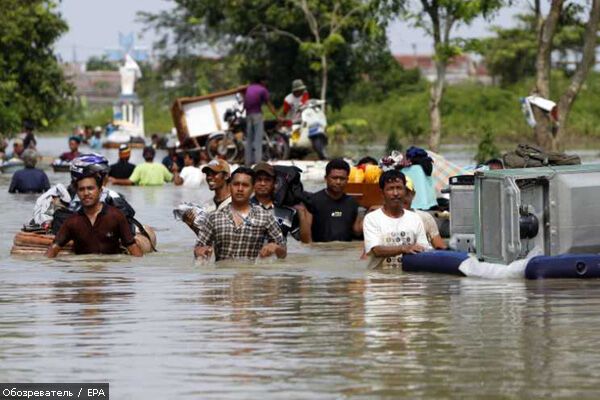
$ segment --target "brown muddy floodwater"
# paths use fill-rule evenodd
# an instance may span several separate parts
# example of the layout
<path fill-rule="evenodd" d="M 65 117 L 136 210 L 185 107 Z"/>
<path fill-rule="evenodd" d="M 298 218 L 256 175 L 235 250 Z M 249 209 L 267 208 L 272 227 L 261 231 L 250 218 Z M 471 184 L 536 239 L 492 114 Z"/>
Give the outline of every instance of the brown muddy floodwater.
<path fill-rule="evenodd" d="M 8 195 L 9 176 L 0 175 L 0 200 L 4 230 L 0 234 L 0 382 L 109 382 L 112 399 L 226 399 L 465 398 L 598 398 L 600 379 L 600 281 L 489 281 L 430 274 L 385 273 L 368 271 L 359 259 L 360 243 L 307 247 L 291 240 L 288 259 L 251 265 L 194 266 L 192 251 L 194 238 L 188 228 L 172 219 L 171 209 L 181 201 L 209 199 L 208 189 L 186 190 L 168 185 L 162 188 L 119 188 L 136 209 L 140 220 L 157 228 L 159 252 L 140 259 L 117 256 L 67 257 L 55 260 L 16 258 L 8 256 L 14 234 L 31 215 L 35 195 Z M 67 181 L 67 174 L 49 174 L 53 183 Z M 58 153 L 57 141 L 45 140 L 44 144 Z M 117 153 L 109 153 L 112 162 Z"/>

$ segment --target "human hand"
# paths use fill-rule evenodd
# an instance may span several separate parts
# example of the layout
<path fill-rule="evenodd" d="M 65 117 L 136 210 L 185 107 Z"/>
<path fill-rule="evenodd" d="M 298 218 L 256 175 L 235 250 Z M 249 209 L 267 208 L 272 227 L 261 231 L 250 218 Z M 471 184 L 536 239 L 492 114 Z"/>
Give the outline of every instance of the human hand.
<path fill-rule="evenodd" d="M 195 220 L 196 216 L 193 210 L 192 209 L 188 209 L 182 216 L 182 221 L 189 226 L 192 226 Z"/>
<path fill-rule="evenodd" d="M 206 259 L 210 258 L 211 255 L 213 250 L 211 246 L 198 246 L 194 248 L 194 254 L 195 258 L 201 258 Z"/>
<path fill-rule="evenodd" d="M 259 253 L 259 257 L 263 258 L 271 256 L 275 253 L 279 246 L 275 243 L 268 243 L 262 247 Z"/>
<path fill-rule="evenodd" d="M 405 248 L 404 254 L 417 254 L 422 252 L 426 249 L 422 246 L 418 244 L 414 244 L 412 245 L 408 245 L 404 246 Z"/>
<path fill-rule="evenodd" d="M 303 203 L 300 203 L 293 206 L 293 208 L 297 210 L 300 213 L 304 213 L 308 212 L 307 208 L 306 207 Z"/>

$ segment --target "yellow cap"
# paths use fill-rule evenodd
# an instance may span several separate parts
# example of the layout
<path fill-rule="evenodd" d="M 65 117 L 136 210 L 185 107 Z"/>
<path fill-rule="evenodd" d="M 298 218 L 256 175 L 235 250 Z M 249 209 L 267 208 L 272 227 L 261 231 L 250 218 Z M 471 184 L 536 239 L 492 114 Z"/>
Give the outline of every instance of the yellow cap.
<path fill-rule="evenodd" d="M 415 191 L 414 189 L 414 185 L 413 181 L 409 176 L 405 176 L 406 182 L 405 187 L 409 190 L 413 192 Z"/>

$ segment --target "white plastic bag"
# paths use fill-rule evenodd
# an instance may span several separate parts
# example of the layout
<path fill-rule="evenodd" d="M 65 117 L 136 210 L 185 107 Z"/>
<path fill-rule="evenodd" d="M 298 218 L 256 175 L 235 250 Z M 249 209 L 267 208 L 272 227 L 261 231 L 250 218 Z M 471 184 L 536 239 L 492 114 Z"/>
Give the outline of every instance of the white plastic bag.
<path fill-rule="evenodd" d="M 199 227 L 202 223 L 207 215 L 205 208 L 201 206 L 189 202 L 185 202 L 178 205 L 173 211 L 174 218 L 177 220 L 181 220 L 183 216 L 188 210 L 192 210 L 195 216 L 194 221 L 194 226 Z"/>
<path fill-rule="evenodd" d="M 536 247 L 530 251 L 525 259 L 516 260 L 508 265 L 483 262 L 481 262 L 473 255 L 461 263 L 459 270 L 469 277 L 477 277 L 487 279 L 507 279 L 524 278 L 524 272 L 528 262 L 533 257 L 544 254 L 540 248 Z"/>

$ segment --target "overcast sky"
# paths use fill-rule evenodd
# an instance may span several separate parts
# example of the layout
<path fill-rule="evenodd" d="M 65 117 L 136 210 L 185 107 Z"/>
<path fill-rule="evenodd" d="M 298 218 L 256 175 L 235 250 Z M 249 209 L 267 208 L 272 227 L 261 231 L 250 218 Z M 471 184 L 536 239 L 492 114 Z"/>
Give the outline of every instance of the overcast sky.
<path fill-rule="evenodd" d="M 62 0 L 59 7 L 70 28 L 69 32 L 64 35 L 57 44 L 57 50 L 64 61 L 72 61 L 75 55 L 78 61 L 83 61 L 93 55 L 102 55 L 106 48 L 118 48 L 118 32 L 126 33 L 133 32 L 137 35 L 141 34 L 144 26 L 136 21 L 136 13 L 141 10 L 151 12 L 170 9 L 173 4 L 168 0 Z M 394 22 L 389 30 L 392 52 L 397 53 L 413 53 L 413 43 L 418 53 L 430 53 L 432 48 L 430 39 L 421 31 L 410 27 L 404 22 Z M 490 23 L 482 20 L 476 20 L 471 26 L 462 28 L 458 31 L 461 35 L 474 37 L 489 35 L 488 27 Z M 495 25 L 509 26 L 513 24 L 513 15 L 523 10 L 522 6 L 503 10 L 491 23 Z M 136 45 L 143 46 L 150 49 L 156 37 L 153 32 L 149 32 L 136 40 Z"/>

